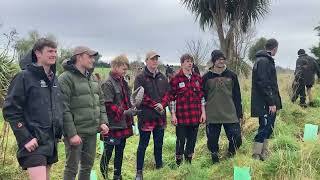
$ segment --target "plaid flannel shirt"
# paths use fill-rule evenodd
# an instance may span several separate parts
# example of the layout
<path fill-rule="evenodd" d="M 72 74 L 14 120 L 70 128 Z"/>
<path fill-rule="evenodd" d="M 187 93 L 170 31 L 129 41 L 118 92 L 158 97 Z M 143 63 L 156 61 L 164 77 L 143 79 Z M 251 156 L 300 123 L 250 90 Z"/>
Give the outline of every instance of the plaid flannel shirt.
<path fill-rule="evenodd" d="M 170 81 L 171 89 L 167 95 L 163 98 L 162 105 L 165 106 L 170 103 L 171 112 L 175 112 L 179 125 L 194 125 L 200 123 L 201 111 L 201 106 L 205 104 L 204 99 L 204 95 L 202 87 L 202 79 L 199 74 L 194 73 L 188 76 L 184 74 L 181 69 L 180 72 L 173 77 Z"/>

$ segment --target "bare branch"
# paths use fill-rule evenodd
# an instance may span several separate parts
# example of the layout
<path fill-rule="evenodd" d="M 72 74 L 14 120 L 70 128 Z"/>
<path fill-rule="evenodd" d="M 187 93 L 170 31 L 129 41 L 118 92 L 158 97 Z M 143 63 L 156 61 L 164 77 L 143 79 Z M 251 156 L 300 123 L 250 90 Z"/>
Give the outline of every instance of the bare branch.
<path fill-rule="evenodd" d="M 186 41 L 186 52 L 192 55 L 194 59 L 194 63 L 197 65 L 201 65 L 199 66 L 205 65 L 205 63 L 208 59 L 208 57 L 209 53 L 212 48 L 212 44 L 211 46 L 210 43 L 206 42 L 204 42 L 201 40 L 188 40 L 190 41 Z"/>

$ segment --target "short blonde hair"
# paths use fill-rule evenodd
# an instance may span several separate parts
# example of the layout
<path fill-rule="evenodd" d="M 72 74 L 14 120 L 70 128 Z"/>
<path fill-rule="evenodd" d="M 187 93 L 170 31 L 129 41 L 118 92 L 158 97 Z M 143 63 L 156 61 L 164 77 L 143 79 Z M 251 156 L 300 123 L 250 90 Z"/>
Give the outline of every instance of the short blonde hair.
<path fill-rule="evenodd" d="M 121 65 L 127 65 L 129 69 L 129 61 L 126 55 L 120 55 L 116 57 L 111 61 L 111 68 L 123 66 Z"/>

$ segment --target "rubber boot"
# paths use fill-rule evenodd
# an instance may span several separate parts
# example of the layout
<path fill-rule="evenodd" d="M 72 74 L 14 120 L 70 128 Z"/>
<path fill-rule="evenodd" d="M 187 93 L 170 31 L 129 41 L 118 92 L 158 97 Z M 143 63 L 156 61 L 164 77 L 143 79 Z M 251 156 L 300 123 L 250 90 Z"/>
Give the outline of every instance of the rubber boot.
<path fill-rule="evenodd" d="M 183 156 L 181 155 L 176 155 L 176 163 L 178 167 L 180 166 L 183 160 Z"/>
<path fill-rule="evenodd" d="M 135 180 L 143 180 L 143 171 L 142 170 L 138 170 L 136 174 L 136 176 Z"/>
<path fill-rule="evenodd" d="M 213 165 L 214 164 L 220 163 L 219 162 L 219 158 L 218 153 L 212 153 L 211 156 Z"/>
<path fill-rule="evenodd" d="M 300 104 L 299 105 L 304 108 L 307 108 L 306 99 L 304 97 L 300 97 Z"/>
<path fill-rule="evenodd" d="M 313 98 L 311 90 L 311 88 L 307 88 L 307 93 L 310 106 L 314 105 L 313 104 Z"/>
<path fill-rule="evenodd" d="M 262 160 L 261 155 L 262 157 L 262 153 L 263 143 L 255 142 L 253 146 L 253 152 L 252 156 L 253 158 L 258 160 Z"/>
<path fill-rule="evenodd" d="M 263 161 L 266 160 L 269 154 L 268 148 L 269 144 L 269 140 L 267 139 L 265 139 L 263 145 L 262 150 L 261 157 Z"/>
<path fill-rule="evenodd" d="M 120 175 L 121 176 L 114 175 L 113 180 L 122 180 L 122 176 Z"/>
<path fill-rule="evenodd" d="M 192 158 L 192 154 L 190 155 L 185 155 L 185 159 L 187 163 L 191 164 Z"/>

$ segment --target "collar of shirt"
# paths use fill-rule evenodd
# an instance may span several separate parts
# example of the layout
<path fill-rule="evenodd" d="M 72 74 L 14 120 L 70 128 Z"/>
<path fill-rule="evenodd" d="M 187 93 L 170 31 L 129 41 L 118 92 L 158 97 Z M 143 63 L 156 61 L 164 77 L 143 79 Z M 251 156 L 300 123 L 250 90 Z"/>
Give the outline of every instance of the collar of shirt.
<path fill-rule="evenodd" d="M 147 67 L 146 67 L 149 72 L 150 72 L 155 79 L 156 76 L 159 72 L 158 68 L 157 70 L 156 68 L 154 72 L 151 72 L 149 68 Z"/>
<path fill-rule="evenodd" d="M 90 72 L 87 70 L 86 69 L 84 74 L 86 78 L 87 76 L 87 79 L 90 75 Z"/>
<path fill-rule="evenodd" d="M 213 68 L 210 70 L 211 72 L 219 75 L 223 73 L 227 68 L 226 64 L 225 66 L 222 70 L 221 68 L 221 71 L 217 71 L 217 70 Z"/>
<path fill-rule="evenodd" d="M 123 83 L 124 79 L 123 77 L 116 73 L 111 72 L 110 74 L 112 77 L 113 78 L 117 81 L 119 81 L 121 86 L 122 87 L 123 87 Z"/>
<path fill-rule="evenodd" d="M 185 74 L 186 77 L 190 80 L 192 76 L 192 72 L 189 74 Z"/>
<path fill-rule="evenodd" d="M 190 74 L 185 74 L 181 68 L 180 73 L 180 75 L 186 77 L 190 80 L 192 76 L 193 72 L 192 74 L 192 70 Z"/>
<path fill-rule="evenodd" d="M 50 71 L 47 75 L 48 78 L 51 82 L 53 80 L 54 76 L 54 74 L 52 70 L 50 70 Z"/>
<path fill-rule="evenodd" d="M 118 74 L 113 72 L 111 72 L 110 75 L 116 80 L 120 81 L 122 78 L 123 77 Z"/>

